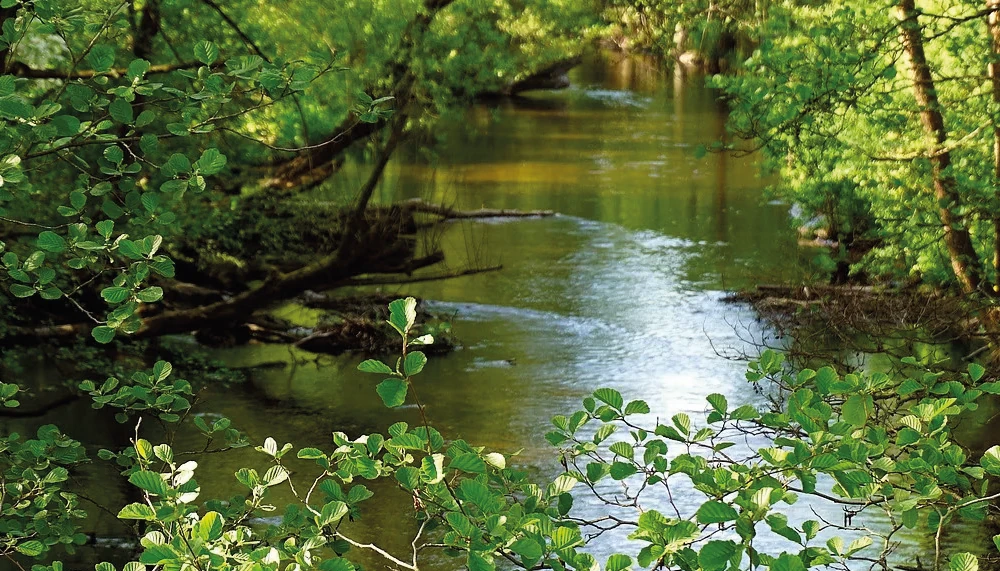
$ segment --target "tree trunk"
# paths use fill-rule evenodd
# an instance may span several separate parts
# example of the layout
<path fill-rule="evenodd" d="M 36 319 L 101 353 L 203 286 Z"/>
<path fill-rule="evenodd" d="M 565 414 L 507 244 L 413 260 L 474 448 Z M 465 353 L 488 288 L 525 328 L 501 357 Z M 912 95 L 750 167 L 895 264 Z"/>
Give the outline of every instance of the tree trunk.
<path fill-rule="evenodd" d="M 140 17 L 135 32 L 132 49 L 134 57 L 149 60 L 153 53 L 153 41 L 156 35 L 160 33 L 161 16 L 159 0 L 147 0 L 143 8 L 140 13 Z"/>
<path fill-rule="evenodd" d="M 968 294 L 978 291 L 982 282 L 982 269 L 969 232 L 960 217 L 955 215 L 953 210 L 961 205 L 962 199 L 958 191 L 956 179 L 950 171 L 951 159 L 950 152 L 944 147 L 948 134 L 935 88 L 933 77 L 925 56 L 922 32 L 913 0 L 900 0 L 897 5 L 897 16 L 899 20 L 903 46 L 908 57 L 912 73 L 914 95 L 920 110 L 920 117 L 928 144 L 929 157 L 932 165 L 934 194 L 939 204 L 939 213 L 944 233 L 944 240 L 953 270 L 963 291 Z"/>
<path fill-rule="evenodd" d="M 265 182 L 266 187 L 288 189 L 304 184 L 315 183 L 317 178 L 335 172 L 329 166 L 357 141 L 369 138 L 379 132 L 387 123 L 360 123 L 356 116 L 348 115 L 333 135 L 299 155 L 277 166 L 274 177 Z M 399 56 L 387 64 L 386 73 L 395 87 L 390 95 L 396 98 L 393 102 L 397 113 L 403 113 L 410 98 L 413 83 L 410 71 L 410 60 L 421 36 L 428 30 L 436 15 L 442 10 L 454 2 L 454 0 L 424 0 L 423 7 L 407 28 L 396 51 Z"/>
<path fill-rule="evenodd" d="M 991 57 L 988 69 L 992 84 L 993 98 L 995 105 L 994 114 L 1000 106 L 1000 11 L 1000 0 L 987 0 L 986 5 L 990 12 L 987 19 L 987 25 L 991 40 Z M 997 212 L 993 220 L 995 234 L 993 266 L 994 270 L 994 284 L 993 291 L 994 295 L 1000 294 L 1000 212 Z M 994 139 L 993 143 L 994 163 L 994 187 L 1000 194 L 1000 124 L 994 118 Z"/>

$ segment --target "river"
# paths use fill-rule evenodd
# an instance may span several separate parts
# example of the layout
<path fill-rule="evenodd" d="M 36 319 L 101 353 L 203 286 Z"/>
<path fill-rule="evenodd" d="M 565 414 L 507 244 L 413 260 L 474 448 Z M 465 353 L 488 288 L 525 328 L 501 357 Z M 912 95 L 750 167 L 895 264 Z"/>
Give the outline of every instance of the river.
<path fill-rule="evenodd" d="M 448 121 L 433 156 L 405 149 L 391 165 L 377 197 L 384 202 L 415 197 L 463 208 L 552 209 L 560 214 L 552 218 L 491 220 L 448 224 L 422 238 L 445 249 L 451 266 L 503 264 L 502 271 L 383 290 L 426 298 L 434 311 L 448 315 L 461 349 L 445 357 L 432 358 L 418 382 L 431 422 L 447 436 L 508 453 L 520 451 L 514 462 L 540 476 L 554 476 L 561 470 L 545 438 L 552 415 L 577 411 L 581 399 L 600 386 L 615 387 L 628 398 L 645 398 L 660 419 L 685 411 L 697 420 L 706 409 L 705 395 L 718 391 L 733 405 L 761 402 L 744 380 L 745 361 L 726 357 L 756 350 L 754 343 L 769 335 L 750 308 L 722 301 L 725 291 L 763 282 L 796 282 L 810 273 L 808 256 L 800 252 L 788 220 L 788 205 L 765 203 L 754 158 L 714 154 L 698 159 L 694 148 L 724 136 L 725 109 L 699 79 L 684 80 L 641 59 L 613 58 L 589 62 L 572 73 L 573 87 L 561 92 L 531 94 L 522 100 L 478 105 L 459 121 Z M 358 356 L 319 359 L 283 346 L 252 345 L 216 353 L 233 366 L 284 359 L 301 361 L 284 369 L 255 372 L 251 387 L 207 391 L 202 409 L 229 417 L 258 444 L 267 436 L 299 446 L 331 447 L 330 432 L 378 431 L 399 420 L 415 423 L 418 415 L 412 407 L 388 412 L 375 396 L 373 379 L 355 371 Z M 352 530 L 359 540 L 373 540 L 402 555 L 417 526 L 408 515 L 410 498 L 378 486 L 378 495 Z M 206 496 L 232 493 L 233 472 L 254 457 L 239 453 L 204 457 L 197 474 Z M 600 515 L 604 509 L 581 494 L 577 507 L 583 515 Z M 96 514 L 87 527 L 98 531 L 114 529 L 108 514 Z M 619 546 L 621 535 L 595 545 L 599 553 Z M 811 514 L 801 505 L 791 510 L 792 518 Z M 441 568 L 458 567 L 442 560 Z"/>

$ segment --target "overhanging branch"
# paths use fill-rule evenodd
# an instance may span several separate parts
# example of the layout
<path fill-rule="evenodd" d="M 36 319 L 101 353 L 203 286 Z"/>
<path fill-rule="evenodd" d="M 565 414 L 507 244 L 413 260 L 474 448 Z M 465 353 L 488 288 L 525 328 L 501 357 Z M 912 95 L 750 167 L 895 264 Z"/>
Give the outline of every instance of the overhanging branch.
<path fill-rule="evenodd" d="M 8 73 L 19 77 L 35 79 L 60 79 L 65 80 L 88 79 L 103 75 L 114 77 L 126 76 L 129 71 L 125 68 L 116 68 L 103 72 L 99 72 L 95 70 L 65 70 L 35 69 L 17 61 L 12 66 Z M 152 65 L 145 73 L 150 74 L 158 74 L 167 73 L 178 70 L 191 69 L 204 65 L 202 62 L 193 61 L 177 63 Z"/>

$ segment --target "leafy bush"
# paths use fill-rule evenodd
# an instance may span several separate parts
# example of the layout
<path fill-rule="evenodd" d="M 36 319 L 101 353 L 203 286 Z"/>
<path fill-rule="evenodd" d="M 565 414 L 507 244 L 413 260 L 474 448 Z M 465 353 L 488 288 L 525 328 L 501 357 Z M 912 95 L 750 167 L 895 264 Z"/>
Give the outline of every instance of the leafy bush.
<path fill-rule="evenodd" d="M 164 361 L 126 381 L 84 382 L 96 405 L 120 409 L 119 420 L 139 417 L 132 447 L 116 452 L 101 450 L 100 458 L 116 461 L 142 500 L 118 508 L 118 518 L 144 522 L 140 557 L 124 569 L 285 569 L 354 570 L 351 550 L 370 551 L 394 568 L 418 569 L 425 549 L 439 548 L 475 571 L 506 565 L 592 570 L 600 565 L 586 545 L 604 532 L 620 527 L 630 529 L 638 552 L 612 554 L 602 566 L 611 571 L 650 566 L 713 571 L 754 566 L 778 571 L 867 562 L 886 568 L 898 534 L 904 527 L 936 534 L 957 519 L 982 521 L 988 507 L 1000 494 L 988 494 L 989 478 L 1000 476 L 1000 447 L 992 447 L 976 462 L 950 437 L 956 416 L 976 408 L 984 394 L 1000 394 L 1000 383 L 982 381 L 986 370 L 976 364 L 957 379 L 930 372 L 899 380 L 881 373 L 839 375 L 829 367 L 789 374 L 780 354 L 766 352 L 748 367 L 747 381 L 771 393 L 773 406 L 763 411 L 749 404 L 732 408 L 722 394 L 707 395 L 707 415 L 698 421 L 681 412 L 665 423 L 651 418 L 647 402 L 626 399 L 613 388 L 598 388 L 575 413 L 553 417 L 554 430 L 545 437 L 559 449 L 566 471 L 551 481 L 537 483 L 512 464 L 512 457 L 458 440 L 451 441 L 428 423 L 417 380 L 428 360 L 419 348 L 434 341 L 429 335 L 412 337 L 417 301 L 411 298 L 391 302 L 389 323 L 400 336 L 400 354 L 394 365 L 370 358 L 357 369 L 383 378 L 374 389 L 388 409 L 415 403 L 422 419 L 418 427 L 396 422 L 385 434 L 373 433 L 354 438 L 336 431 L 330 446 L 297 448 L 268 439 L 255 449 L 267 463 L 266 469 L 242 468 L 234 475 L 240 490 L 233 498 L 203 500 L 195 477 L 199 464 L 167 444 L 154 444 L 140 437 L 141 418 L 153 415 L 175 427 L 188 420 L 190 384 L 169 380 L 171 368 Z M 42 557 L 56 544 L 75 545 L 84 541 L 71 521 L 84 515 L 65 486 L 71 468 L 86 458 L 80 445 L 46 425 L 36 439 L 19 443 L 17 434 L 6 437 L 0 456 L 6 491 L 0 555 Z M 420 523 L 410 553 L 403 557 L 353 538 L 339 526 L 345 518 L 358 519 L 374 494 L 363 482 L 387 481 L 413 497 L 413 517 Z M 889 524 L 880 530 L 821 518 L 792 522 L 782 508 L 801 499 L 843 506 L 852 517 L 869 509 L 884 513 Z M 191 422 L 209 439 L 203 452 L 246 446 L 246 439 L 223 418 L 210 425 L 196 415 Z M 277 488 L 286 486 L 295 499 L 275 525 L 250 523 L 260 514 L 275 510 L 267 498 Z M 605 516 L 583 520 L 572 508 L 580 494 L 589 494 L 608 508 Z M 754 541 L 763 529 L 791 541 L 793 549 L 767 551 Z M 951 569 L 974 569 L 977 556 L 960 552 L 951 556 Z M 312 473 L 292 473 L 286 462 L 293 455 L 316 465 Z M 5 404 L 16 405 L 17 386 L 2 385 Z M 213 439 L 222 435 L 226 444 L 212 450 Z M 668 506 L 667 512 L 649 508 L 648 503 Z M 851 533 L 850 543 L 833 533 Z M 683 506 L 673 499 L 683 490 Z"/>

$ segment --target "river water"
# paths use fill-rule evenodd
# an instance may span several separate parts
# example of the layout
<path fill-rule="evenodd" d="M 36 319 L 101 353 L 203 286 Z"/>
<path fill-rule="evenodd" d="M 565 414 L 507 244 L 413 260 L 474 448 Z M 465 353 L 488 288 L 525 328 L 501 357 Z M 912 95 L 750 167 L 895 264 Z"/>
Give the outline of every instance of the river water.
<path fill-rule="evenodd" d="M 451 122 L 433 156 L 406 150 L 391 165 L 378 196 L 383 202 L 415 197 L 463 208 L 552 209 L 558 217 L 451 223 L 423 238 L 445 249 L 451 268 L 502 263 L 502 271 L 383 290 L 426 298 L 435 312 L 447 314 L 462 348 L 448 356 L 433 358 L 417 381 L 432 423 L 447 436 L 508 453 L 520 451 L 514 462 L 542 477 L 561 472 L 554 451 L 544 439 L 552 415 L 577 411 L 581 399 L 600 386 L 615 387 L 628 398 L 645 398 L 660 419 L 685 411 L 697 420 L 707 407 L 703 396 L 718 391 L 733 405 L 761 402 L 743 378 L 746 362 L 724 356 L 755 351 L 754 343 L 769 335 L 749 308 L 721 301 L 725 291 L 760 283 L 795 282 L 810 270 L 788 222 L 788 205 L 765 204 L 754 158 L 717 155 L 696 159 L 695 146 L 724 137 L 725 110 L 698 78 L 685 81 L 639 59 L 593 61 L 573 72 L 573 88 L 475 108 L 459 122 Z M 258 444 L 267 436 L 302 447 L 331 447 L 330 432 L 338 430 L 353 434 L 384 429 L 396 421 L 418 422 L 415 409 L 385 410 L 374 393 L 373 378 L 354 371 L 360 357 L 315 358 L 284 346 L 254 346 L 219 351 L 218 356 L 234 366 L 277 360 L 300 361 L 283 369 L 254 372 L 251 387 L 208 391 L 202 409 L 227 416 Z M 372 540 L 403 556 L 415 529 L 409 497 L 380 486 L 363 519 L 351 527 L 358 540 Z M 255 457 L 238 453 L 203 458 L 197 475 L 206 497 L 233 493 L 233 472 Z M 580 496 L 581 517 L 602 515 L 603 508 Z M 97 514 L 88 527 L 111 530 L 108 515 Z M 620 535 L 595 545 L 598 552 L 620 547 Z M 797 506 L 791 516 L 809 516 L 806 506 Z M 442 560 L 440 568 L 458 567 Z"/>

